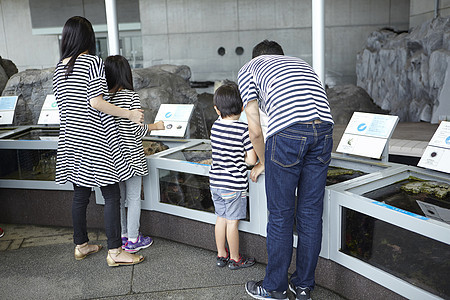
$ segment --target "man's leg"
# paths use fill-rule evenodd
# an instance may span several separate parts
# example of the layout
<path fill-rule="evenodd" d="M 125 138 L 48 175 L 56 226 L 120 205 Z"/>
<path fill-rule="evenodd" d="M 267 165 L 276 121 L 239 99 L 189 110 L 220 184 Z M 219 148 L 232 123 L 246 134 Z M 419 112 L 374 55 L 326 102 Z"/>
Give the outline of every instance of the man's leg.
<path fill-rule="evenodd" d="M 267 203 L 269 214 L 267 229 L 267 241 L 268 263 L 266 270 L 266 275 L 264 279 L 263 286 L 267 291 L 275 291 L 282 292 L 287 290 L 288 286 L 288 270 L 291 260 L 293 248 L 293 232 L 295 205 L 295 191 L 297 187 L 302 163 L 302 158 L 306 140 L 296 132 L 288 130 L 285 130 L 269 138 L 266 143 L 265 160 L 265 175 Z"/>
<path fill-rule="evenodd" d="M 322 232 L 322 224 L 323 200 L 325 189 L 328 166 L 331 158 L 332 142 L 332 126 L 321 124 L 314 126 L 314 140 L 304 158 L 303 167 L 298 186 L 298 197 L 296 223 L 296 227 L 298 235 L 298 239 L 296 255 L 296 269 L 290 281 L 297 287 L 313 289 L 315 284 L 314 279 L 315 271 L 321 246 Z"/>

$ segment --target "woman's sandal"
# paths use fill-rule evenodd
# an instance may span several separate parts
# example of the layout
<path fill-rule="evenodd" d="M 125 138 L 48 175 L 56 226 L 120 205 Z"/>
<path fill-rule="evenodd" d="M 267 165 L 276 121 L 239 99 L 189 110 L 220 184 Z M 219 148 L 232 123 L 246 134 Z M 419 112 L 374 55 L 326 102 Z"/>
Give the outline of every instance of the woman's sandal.
<path fill-rule="evenodd" d="M 96 248 L 86 253 L 83 253 L 79 250 L 89 246 L 87 242 L 86 243 L 79 245 L 78 244 L 75 248 L 74 256 L 76 260 L 80 260 L 84 259 L 87 255 L 95 253 L 101 250 L 103 246 L 99 245 L 90 245 L 92 246 L 96 246 Z"/>
<path fill-rule="evenodd" d="M 114 251 L 114 252 L 110 250 L 108 251 L 107 260 L 108 265 L 113 267 L 117 266 L 126 265 L 132 265 L 137 264 L 143 261 L 144 257 L 141 255 L 139 255 L 128 253 L 124 251 L 120 248 L 116 249 L 113 249 L 117 251 Z M 132 262 L 116 261 L 116 260 L 121 253 L 123 253 L 132 258 Z"/>

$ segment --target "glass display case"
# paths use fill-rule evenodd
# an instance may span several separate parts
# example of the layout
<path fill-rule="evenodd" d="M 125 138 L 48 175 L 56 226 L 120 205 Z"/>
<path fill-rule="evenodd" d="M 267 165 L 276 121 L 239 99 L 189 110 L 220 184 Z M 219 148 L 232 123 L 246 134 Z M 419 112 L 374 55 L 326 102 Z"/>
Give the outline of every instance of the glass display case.
<path fill-rule="evenodd" d="M 329 258 L 329 236 L 330 226 L 329 222 L 331 201 L 330 196 L 330 190 L 352 182 L 364 182 L 381 171 L 391 169 L 399 168 L 401 165 L 368 158 L 358 157 L 345 154 L 332 153 L 331 160 L 327 175 L 327 180 L 324 198 L 323 225 L 323 235 L 320 256 L 324 258 Z M 297 240 L 297 236 L 294 232 L 294 246 L 296 246 Z"/>
<path fill-rule="evenodd" d="M 6 135 L 13 131 L 14 130 L 18 128 L 16 127 L 4 126 L 0 126 L 0 138 L 1 138 Z"/>
<path fill-rule="evenodd" d="M 154 155 L 148 158 L 150 176 L 144 177 L 144 191 L 145 197 L 142 208 L 158 211 L 212 224 L 215 224 L 216 217 L 209 187 L 209 169 L 211 162 L 211 146 L 209 140 L 191 140 L 189 143 Z M 247 218 L 240 222 L 240 230 L 261 235 L 265 228 L 265 223 L 261 224 L 261 215 L 267 214 L 265 200 L 264 181 L 263 174 L 257 183 L 249 182 Z"/>
<path fill-rule="evenodd" d="M 450 174 L 408 166 L 396 168 L 379 172 L 367 180 L 350 182 L 335 189 L 330 189 L 330 258 L 342 265 L 380 284 L 409 299 L 450 299 L 450 287 L 448 283 L 450 272 Z"/>
<path fill-rule="evenodd" d="M 59 127 L 40 126 L 18 126 L 18 127 L 2 135 L 0 139 L 0 155 L 2 159 L 0 163 L 0 187 L 5 188 L 44 189 L 57 190 L 72 190 L 71 184 L 58 185 L 54 182 L 55 178 L 57 142 L 59 131 Z"/>

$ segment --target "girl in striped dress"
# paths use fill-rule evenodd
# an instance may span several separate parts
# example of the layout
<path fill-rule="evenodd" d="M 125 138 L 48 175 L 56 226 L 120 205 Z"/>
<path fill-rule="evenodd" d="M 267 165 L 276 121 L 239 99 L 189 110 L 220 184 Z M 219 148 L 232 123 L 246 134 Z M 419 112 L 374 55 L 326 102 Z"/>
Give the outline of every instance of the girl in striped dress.
<path fill-rule="evenodd" d="M 150 246 L 153 242 L 152 238 L 143 236 L 139 231 L 140 224 L 141 202 L 141 192 L 142 176 L 148 175 L 148 170 L 142 143 L 142 139 L 150 130 L 163 130 L 165 127 L 162 121 L 152 124 L 141 126 L 125 118 L 115 117 L 116 124 L 118 125 L 120 137 L 124 148 L 125 159 L 129 162 L 134 176 L 120 183 L 121 198 L 120 199 L 120 205 L 122 236 L 122 246 L 125 251 L 133 253 Z M 139 95 L 134 91 L 131 67 L 124 56 L 116 55 L 110 56 L 105 60 L 105 69 L 108 89 L 111 94 L 111 103 L 124 109 L 141 109 Z M 128 211 L 125 210 L 126 203 L 128 207 Z"/>
<path fill-rule="evenodd" d="M 124 150 L 121 145 L 117 128 L 114 122 L 113 115 L 130 119 L 139 124 L 143 119 L 142 111 L 123 109 L 106 102 L 103 97 L 107 92 L 103 61 L 95 55 L 95 35 L 90 22 L 85 18 L 76 16 L 69 19 L 64 26 L 61 41 L 61 61 L 57 64 L 53 77 L 53 89 L 58 105 L 60 120 L 60 130 L 57 154 L 56 175 L 55 182 L 62 185 L 68 181 L 73 183 L 74 191 L 72 206 L 72 215 L 74 232 L 75 254 L 75 259 L 79 260 L 84 259 L 87 255 L 100 251 L 101 245 L 88 244 L 86 217 L 86 210 L 93 187 L 100 187 L 105 201 L 104 214 L 105 228 L 108 249 L 107 262 L 109 266 L 130 265 L 143 261 L 144 257 L 122 251 L 120 229 L 120 194 L 118 182 L 126 180 L 132 176 L 133 172 L 129 163 L 125 158 Z"/>

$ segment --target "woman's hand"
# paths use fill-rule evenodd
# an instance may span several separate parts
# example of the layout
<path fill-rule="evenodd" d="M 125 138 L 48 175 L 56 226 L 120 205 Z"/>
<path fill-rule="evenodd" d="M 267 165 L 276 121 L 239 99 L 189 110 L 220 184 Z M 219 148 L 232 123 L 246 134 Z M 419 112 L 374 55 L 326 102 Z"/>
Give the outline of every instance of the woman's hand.
<path fill-rule="evenodd" d="M 138 124 L 142 125 L 143 120 L 144 122 L 144 116 L 143 111 L 144 110 L 140 109 L 129 110 L 129 115 L 127 118 L 131 121 Z"/>
<path fill-rule="evenodd" d="M 264 170 L 264 164 L 263 164 L 260 162 L 258 162 L 252 169 L 250 174 L 250 178 L 253 182 L 257 182 L 257 179 L 259 176 Z"/>

